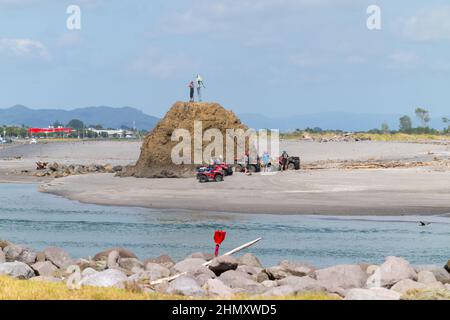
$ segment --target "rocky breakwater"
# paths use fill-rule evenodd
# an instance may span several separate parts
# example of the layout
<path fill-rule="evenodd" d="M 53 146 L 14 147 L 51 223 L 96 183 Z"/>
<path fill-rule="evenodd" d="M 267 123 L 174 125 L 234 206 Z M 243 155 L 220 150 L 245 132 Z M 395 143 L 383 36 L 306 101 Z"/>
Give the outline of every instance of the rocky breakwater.
<path fill-rule="evenodd" d="M 60 248 L 52 247 L 37 251 L 25 246 L 13 244 L 7 241 L 0 241 L 0 274 L 29 281 L 42 281 L 61 282 L 69 280 L 70 272 L 79 272 L 79 286 L 113 287 L 197 298 L 232 298 L 238 295 L 267 298 L 300 296 L 309 293 L 321 293 L 331 297 L 352 300 L 396 300 L 412 298 L 414 294 L 425 293 L 427 298 L 450 298 L 450 260 L 445 267 L 431 265 L 413 266 L 403 258 L 389 256 L 382 265 L 340 265 L 319 269 L 309 264 L 300 262 L 284 261 L 273 267 L 264 267 L 255 255 L 247 253 L 239 257 L 228 256 L 215 258 L 210 254 L 195 253 L 176 263 L 167 255 L 141 260 L 131 251 L 121 248 L 114 248 L 98 253 L 92 258 L 74 259 L 66 252 Z M 204 263 L 212 260 L 211 264 L 205 268 Z"/>
<path fill-rule="evenodd" d="M 82 165 L 80 164 L 62 164 L 55 162 L 44 166 L 40 166 L 33 172 L 23 172 L 42 178 L 47 177 L 56 179 L 73 175 L 79 175 L 93 173 L 118 173 L 122 171 L 123 167 L 119 165 L 120 166 L 114 166 L 110 164 L 103 165 L 99 164 Z"/>

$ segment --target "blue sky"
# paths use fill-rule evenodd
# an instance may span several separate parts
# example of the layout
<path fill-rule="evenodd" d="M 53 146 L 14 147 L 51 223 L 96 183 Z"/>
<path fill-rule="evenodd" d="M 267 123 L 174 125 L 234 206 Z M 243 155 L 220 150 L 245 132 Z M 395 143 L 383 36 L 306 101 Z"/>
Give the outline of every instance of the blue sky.
<path fill-rule="evenodd" d="M 0 108 L 20 104 L 36 108 L 69 108 L 100 105 L 137 107 L 152 115 L 161 116 L 174 101 L 187 99 L 187 82 L 198 73 L 203 74 L 207 88 L 204 94 L 206 100 L 219 102 L 239 113 L 258 113 L 270 116 L 336 111 L 367 113 L 412 113 L 416 107 L 425 107 L 435 115 L 448 115 L 450 96 L 450 2 L 442 0 L 246 0 L 121 0 L 0 0 Z M 372 4 L 381 6 L 382 30 L 371 31 L 366 28 L 367 7 Z M 81 6 L 81 30 L 70 31 L 66 27 L 66 8 L 72 4 Z"/>

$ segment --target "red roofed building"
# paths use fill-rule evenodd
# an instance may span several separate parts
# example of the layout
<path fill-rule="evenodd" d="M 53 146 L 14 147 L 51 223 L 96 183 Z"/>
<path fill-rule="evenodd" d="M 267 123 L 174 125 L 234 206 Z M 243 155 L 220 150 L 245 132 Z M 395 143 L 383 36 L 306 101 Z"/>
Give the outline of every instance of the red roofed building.
<path fill-rule="evenodd" d="M 69 134 L 74 130 L 70 128 L 57 127 L 59 128 L 48 127 L 50 128 L 30 128 L 28 129 L 28 133 L 31 137 L 34 134 L 45 133 L 43 134 L 56 133 L 65 133 Z"/>

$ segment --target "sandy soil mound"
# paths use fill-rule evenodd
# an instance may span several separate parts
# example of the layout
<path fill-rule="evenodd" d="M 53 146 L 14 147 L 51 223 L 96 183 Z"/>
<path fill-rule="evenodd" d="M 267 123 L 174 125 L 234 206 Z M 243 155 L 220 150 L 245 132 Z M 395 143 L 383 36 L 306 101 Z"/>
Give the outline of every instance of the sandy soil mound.
<path fill-rule="evenodd" d="M 226 129 L 247 129 L 232 111 L 227 110 L 216 103 L 193 103 L 177 102 L 171 108 L 165 116 L 145 139 L 141 148 L 141 154 L 135 166 L 129 166 L 121 176 L 130 176 L 148 178 L 185 177 L 192 176 L 195 169 L 196 165 L 174 165 L 171 158 L 172 149 L 180 142 L 176 141 L 171 141 L 172 132 L 176 129 L 187 129 L 193 138 L 194 126 L 194 121 L 202 121 L 202 133 L 211 128 L 216 128 L 220 130 L 224 137 L 224 147 L 225 145 Z M 203 142 L 203 150 L 209 144 Z M 192 146 L 192 160 L 193 158 L 194 149 Z"/>

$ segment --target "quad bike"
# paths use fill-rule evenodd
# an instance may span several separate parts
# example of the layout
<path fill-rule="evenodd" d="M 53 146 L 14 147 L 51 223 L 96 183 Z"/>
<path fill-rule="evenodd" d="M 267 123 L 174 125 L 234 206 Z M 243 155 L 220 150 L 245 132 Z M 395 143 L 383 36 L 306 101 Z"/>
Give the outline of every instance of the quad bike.
<path fill-rule="evenodd" d="M 222 163 L 215 166 L 222 168 L 221 169 L 223 170 L 224 174 L 224 176 L 229 176 L 233 175 L 233 169 L 232 165 L 226 164 L 227 163 Z"/>
<path fill-rule="evenodd" d="M 300 168 L 300 159 L 301 158 L 292 156 L 287 159 L 287 164 L 288 170 L 299 170 Z"/>
<path fill-rule="evenodd" d="M 200 183 L 213 182 L 220 182 L 224 180 L 224 174 L 223 169 L 219 166 L 214 165 L 216 166 L 202 167 L 197 170 L 197 179 L 198 179 Z"/>
<path fill-rule="evenodd" d="M 252 161 L 252 159 L 248 165 L 248 171 L 252 173 L 260 172 L 261 171 L 261 167 L 259 163 L 259 158 L 257 158 L 256 161 Z M 244 161 L 238 161 L 236 158 L 234 167 L 236 172 L 244 172 L 245 170 L 246 165 Z"/>
<path fill-rule="evenodd" d="M 289 156 L 287 159 L 287 169 L 290 170 L 299 170 L 300 168 L 300 159 L 299 157 Z M 280 155 L 279 162 L 279 163 L 282 168 L 283 163 L 283 159 Z"/>

